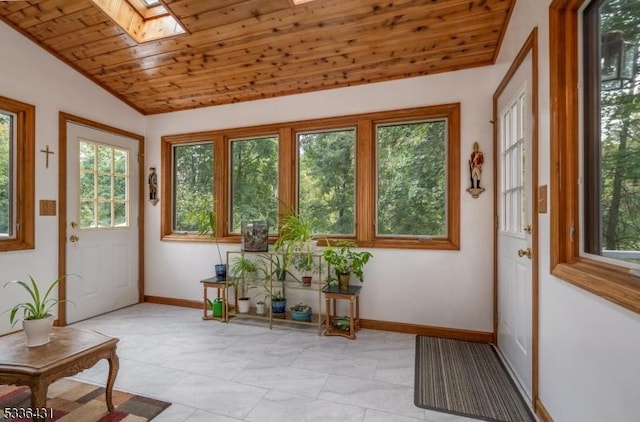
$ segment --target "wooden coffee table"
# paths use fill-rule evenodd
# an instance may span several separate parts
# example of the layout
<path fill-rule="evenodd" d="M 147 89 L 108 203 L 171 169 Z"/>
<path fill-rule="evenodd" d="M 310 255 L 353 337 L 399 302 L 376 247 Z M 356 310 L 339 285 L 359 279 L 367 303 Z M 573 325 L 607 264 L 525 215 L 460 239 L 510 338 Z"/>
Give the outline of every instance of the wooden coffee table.
<path fill-rule="evenodd" d="M 107 359 L 109 363 L 109 371 L 106 388 L 106 400 L 108 411 L 114 411 L 112 396 L 113 388 L 119 367 L 119 360 L 116 354 L 116 345 L 119 339 L 106 336 L 95 332 L 65 327 L 53 327 L 50 343 L 42 346 L 27 348 L 24 332 L 19 332 L 0 337 L 0 384 L 21 385 L 29 386 L 32 394 L 31 401 L 31 409 L 37 414 L 38 410 L 46 407 L 47 392 L 49 385 L 59 378 L 71 376 L 76 374 L 95 365 L 100 359 Z"/>

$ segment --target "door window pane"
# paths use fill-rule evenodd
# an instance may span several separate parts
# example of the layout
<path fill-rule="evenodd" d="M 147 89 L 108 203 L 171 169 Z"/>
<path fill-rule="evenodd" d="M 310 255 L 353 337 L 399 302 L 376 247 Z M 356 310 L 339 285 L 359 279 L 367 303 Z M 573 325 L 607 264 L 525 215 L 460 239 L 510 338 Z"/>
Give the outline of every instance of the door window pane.
<path fill-rule="evenodd" d="M 129 226 L 128 216 L 129 212 L 129 178 L 128 169 L 129 151 L 111 146 L 100 144 L 87 140 L 80 140 L 79 147 L 79 167 L 80 225 L 81 229 L 109 228 Z"/>
<path fill-rule="evenodd" d="M 267 220 L 270 232 L 274 234 L 277 230 L 277 216 L 278 202 L 277 198 L 278 180 L 278 136 L 267 136 L 265 137 L 232 140 L 231 145 L 231 220 L 230 224 L 232 233 L 240 233 L 242 220 Z"/>
<path fill-rule="evenodd" d="M 173 225 L 173 231 L 186 232 L 195 232 L 199 230 L 197 215 L 209 212 L 213 209 L 214 198 L 213 185 L 214 163 L 214 150 L 212 142 L 195 144 L 175 145 L 173 149 L 174 184 L 173 189 L 174 204 Z"/>
<path fill-rule="evenodd" d="M 416 236 L 443 237 L 447 235 L 447 171 L 446 167 L 447 157 L 447 119 L 429 121 L 376 125 L 377 157 L 377 235 L 382 236 Z"/>
<path fill-rule="evenodd" d="M 298 196 L 299 212 L 302 217 L 312 222 L 316 234 L 351 235 L 355 233 L 355 129 L 341 130 L 298 134 Z"/>

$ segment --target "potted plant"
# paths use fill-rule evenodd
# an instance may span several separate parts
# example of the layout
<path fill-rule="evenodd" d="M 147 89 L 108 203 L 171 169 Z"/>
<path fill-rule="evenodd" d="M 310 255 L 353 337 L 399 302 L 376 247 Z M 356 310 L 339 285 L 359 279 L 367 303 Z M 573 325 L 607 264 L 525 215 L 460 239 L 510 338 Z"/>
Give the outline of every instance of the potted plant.
<path fill-rule="evenodd" d="M 227 267 L 223 260 L 216 235 L 216 217 L 215 212 L 211 211 L 195 214 L 195 219 L 198 226 L 198 234 L 201 236 L 208 236 L 214 240 L 216 246 L 219 259 L 219 263 L 214 265 L 216 277 L 220 280 L 226 280 Z"/>
<path fill-rule="evenodd" d="M 298 254 L 293 257 L 293 263 L 295 268 L 299 271 L 301 275 L 302 285 L 307 286 L 311 285 L 312 278 L 311 274 L 315 269 L 316 267 L 313 256 L 309 254 Z"/>
<path fill-rule="evenodd" d="M 293 210 L 292 208 L 288 207 L 285 214 L 281 218 L 278 237 L 274 245 L 276 251 L 282 253 L 283 257 L 283 264 L 284 268 L 288 268 L 295 253 L 305 254 L 309 256 L 313 253 L 314 246 L 313 239 L 313 226 L 311 222 L 305 219 Z"/>
<path fill-rule="evenodd" d="M 283 314 L 286 309 L 286 298 L 281 290 L 275 290 L 271 295 L 271 302 L 272 312 L 275 314 Z"/>
<path fill-rule="evenodd" d="M 9 319 L 12 326 L 16 324 L 19 319 L 22 319 L 23 328 L 27 338 L 27 347 L 34 347 L 46 344 L 50 341 L 50 334 L 53 321 L 53 316 L 50 312 L 52 308 L 63 301 L 55 298 L 49 297 L 55 287 L 66 276 L 61 276 L 49 285 L 44 295 L 42 295 L 37 283 L 31 275 L 29 275 L 29 283 L 17 280 L 9 281 L 4 284 L 3 288 L 12 285 L 20 285 L 26 290 L 30 297 L 29 301 L 18 303 L 9 310 Z M 17 317 L 19 312 L 21 312 L 21 318 Z"/>
<path fill-rule="evenodd" d="M 238 313 L 248 313 L 250 308 L 250 297 L 246 295 L 252 288 L 256 287 L 256 279 L 258 275 L 259 267 L 257 263 L 245 256 L 239 256 L 233 259 L 231 271 L 232 279 L 229 284 L 235 286 L 238 304 Z"/>
<path fill-rule="evenodd" d="M 358 279 L 363 283 L 363 268 L 372 256 L 370 252 L 365 251 L 359 252 L 353 251 L 352 248 L 356 246 L 353 242 L 345 241 L 337 241 L 333 247 L 327 239 L 327 246 L 323 253 L 323 259 L 334 268 L 341 289 L 346 290 L 348 287 L 351 273 L 355 274 Z M 330 284 L 335 284 L 336 278 L 329 276 L 327 280 Z"/>
<path fill-rule="evenodd" d="M 290 308 L 292 320 L 301 321 L 307 321 L 305 322 L 311 321 L 312 311 L 312 307 L 302 303 L 300 303 Z"/>

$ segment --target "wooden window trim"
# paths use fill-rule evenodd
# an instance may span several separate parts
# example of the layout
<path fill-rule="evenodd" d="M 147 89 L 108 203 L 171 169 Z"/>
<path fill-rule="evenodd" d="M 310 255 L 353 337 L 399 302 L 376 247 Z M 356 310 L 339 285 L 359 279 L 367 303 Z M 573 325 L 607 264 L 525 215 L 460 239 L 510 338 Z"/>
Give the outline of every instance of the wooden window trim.
<path fill-rule="evenodd" d="M 15 238 L 0 240 L 0 252 L 35 249 L 35 106 L 15 100 L 0 96 L 0 108 L 16 114 L 17 137 L 16 142 L 17 151 L 16 158 L 16 178 L 15 182 L 17 207 L 16 218 L 17 225 Z"/>
<path fill-rule="evenodd" d="M 580 256 L 580 220 L 579 207 L 580 203 L 579 176 L 579 108 L 578 23 L 580 6 L 587 0 L 554 0 L 550 6 L 549 27 L 550 56 L 551 187 L 550 241 L 551 251 L 550 255 L 551 273 L 559 278 L 596 295 L 626 308 L 636 313 L 640 313 L 640 280 L 631 276 L 627 268 L 598 261 Z"/>
<path fill-rule="evenodd" d="M 172 149 L 175 144 L 213 141 L 215 146 L 215 180 L 217 227 L 216 236 L 221 243 L 236 243 L 240 241 L 239 236 L 230 233 L 227 224 L 229 212 L 227 201 L 229 194 L 229 144 L 232 139 L 278 134 L 279 138 L 279 196 L 282 203 L 280 214 L 288 206 L 296 209 L 297 193 L 297 158 L 296 133 L 350 127 L 356 127 L 356 236 L 343 238 L 352 240 L 362 247 L 374 247 L 416 249 L 460 250 L 460 103 L 309 120 L 185 134 L 163 136 L 161 143 L 162 182 L 161 187 L 161 240 L 174 241 L 211 241 L 198 235 L 172 233 Z M 447 171 L 447 198 L 448 202 L 447 217 L 447 237 L 425 241 L 417 238 L 375 238 L 376 191 L 375 136 L 375 124 L 382 123 L 437 119 L 446 117 L 448 124 Z M 323 246 L 323 238 L 318 241 Z"/>

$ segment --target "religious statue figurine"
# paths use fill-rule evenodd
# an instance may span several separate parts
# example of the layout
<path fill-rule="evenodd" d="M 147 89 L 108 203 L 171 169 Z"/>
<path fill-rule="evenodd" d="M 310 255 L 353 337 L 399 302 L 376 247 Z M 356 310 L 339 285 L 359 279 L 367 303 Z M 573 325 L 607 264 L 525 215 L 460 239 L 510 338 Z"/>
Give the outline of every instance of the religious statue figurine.
<path fill-rule="evenodd" d="M 149 170 L 148 182 L 149 186 L 149 199 L 152 201 L 157 201 L 157 189 L 158 187 L 156 170 L 155 167 L 150 167 Z"/>
<path fill-rule="evenodd" d="M 479 145 L 477 141 L 473 145 L 473 151 L 469 160 L 470 177 L 471 185 L 471 189 L 480 189 L 480 183 L 482 168 L 484 162 L 484 158 L 483 153 L 479 149 Z"/>

